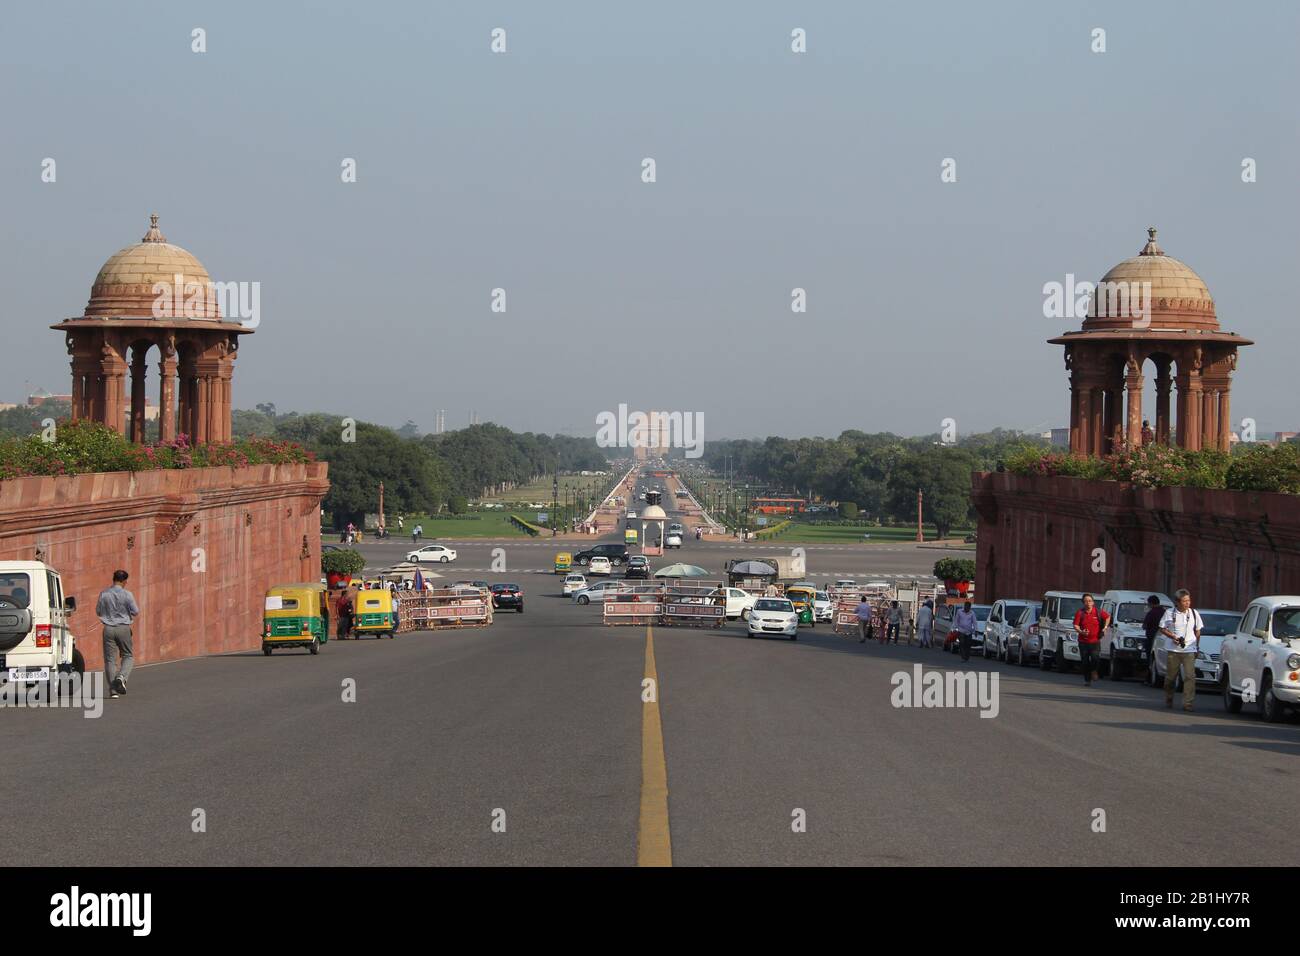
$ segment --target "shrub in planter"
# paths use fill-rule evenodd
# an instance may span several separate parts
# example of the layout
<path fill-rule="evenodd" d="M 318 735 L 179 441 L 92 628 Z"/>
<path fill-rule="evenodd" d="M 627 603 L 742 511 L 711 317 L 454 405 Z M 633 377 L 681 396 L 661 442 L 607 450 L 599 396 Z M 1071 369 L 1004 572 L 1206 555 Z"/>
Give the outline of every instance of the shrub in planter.
<path fill-rule="evenodd" d="M 322 572 L 327 577 L 330 587 L 334 587 L 338 580 L 349 578 L 359 573 L 364 569 L 365 561 L 364 556 L 358 551 L 351 549 L 343 549 L 323 553 L 321 561 Z"/>
<path fill-rule="evenodd" d="M 934 576 L 946 582 L 967 582 L 975 580 L 976 562 L 970 559 L 948 558 L 942 558 L 935 562 L 933 569 Z"/>
<path fill-rule="evenodd" d="M 856 503 L 848 501 L 840 503 L 839 512 L 841 517 L 849 519 L 857 518 L 859 509 Z"/>

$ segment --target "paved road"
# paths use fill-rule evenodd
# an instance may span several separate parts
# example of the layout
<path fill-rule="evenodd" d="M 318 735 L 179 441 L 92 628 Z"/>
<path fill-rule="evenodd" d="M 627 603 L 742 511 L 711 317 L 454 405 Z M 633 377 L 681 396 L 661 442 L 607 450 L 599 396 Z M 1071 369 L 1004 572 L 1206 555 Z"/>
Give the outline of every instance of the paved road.
<path fill-rule="evenodd" d="M 1131 683 L 1085 688 L 1079 678 L 973 660 L 966 670 L 999 673 L 999 714 L 986 720 L 973 709 L 902 709 L 891 706 L 892 675 L 913 667 L 954 668 L 961 662 L 937 651 L 860 645 L 816 628 L 795 641 L 747 640 L 738 624 L 719 631 L 605 629 L 596 607 L 580 608 L 555 596 L 556 577 L 528 578 L 526 614 L 500 614 L 491 629 L 405 635 L 393 641 L 330 642 L 320 655 L 246 653 L 139 668 L 126 699 L 106 701 L 104 717 L 88 721 L 75 711 L 5 710 L 5 769 L 0 785 L 0 837 L 14 862 L 54 864 L 635 864 L 646 802 L 642 798 L 649 712 L 659 715 L 667 794 L 665 832 L 676 865 L 761 864 L 1139 864 L 1300 863 L 1300 849 L 1285 837 L 1292 821 L 1300 727 L 1224 715 L 1217 699 L 1203 698 L 1192 716 L 1162 708 L 1159 693 Z M 657 669 L 658 705 L 640 699 L 650 640 Z M 206 811 L 206 833 L 191 832 L 195 808 Z M 1090 829 L 1097 808 L 1106 811 L 1106 833 Z M 492 832 L 493 811 L 505 811 L 506 833 Z M 791 831 L 796 809 L 806 812 L 807 832 Z M 356 681 L 356 703 L 341 700 L 346 679 Z"/>

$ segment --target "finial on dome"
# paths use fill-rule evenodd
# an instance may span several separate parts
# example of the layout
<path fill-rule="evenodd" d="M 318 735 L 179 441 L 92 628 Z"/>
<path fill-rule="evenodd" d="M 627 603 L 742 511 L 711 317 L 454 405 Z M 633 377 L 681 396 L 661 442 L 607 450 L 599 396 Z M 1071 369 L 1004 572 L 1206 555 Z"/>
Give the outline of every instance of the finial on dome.
<path fill-rule="evenodd" d="M 1161 256 L 1166 255 L 1156 241 L 1157 229 L 1153 225 L 1147 229 L 1148 235 L 1148 241 L 1139 255 L 1146 256 Z"/>
<path fill-rule="evenodd" d="M 148 231 L 141 241 L 146 242 L 155 242 L 164 243 L 167 241 L 158 228 L 158 214 L 151 214 L 150 219 L 151 224 Z"/>

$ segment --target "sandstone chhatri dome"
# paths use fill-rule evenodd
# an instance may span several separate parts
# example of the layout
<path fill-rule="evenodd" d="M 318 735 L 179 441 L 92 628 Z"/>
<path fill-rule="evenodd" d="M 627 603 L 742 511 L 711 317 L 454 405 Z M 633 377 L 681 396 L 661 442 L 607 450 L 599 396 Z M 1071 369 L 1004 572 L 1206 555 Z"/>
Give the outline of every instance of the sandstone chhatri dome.
<path fill-rule="evenodd" d="M 1111 268 L 1101 279 L 1099 285 L 1110 283 L 1135 284 L 1140 291 L 1149 282 L 1152 309 L 1151 327 L 1217 331 L 1219 327 L 1214 301 L 1204 280 L 1192 269 L 1181 261 L 1166 254 L 1156 241 L 1157 228 L 1151 226 L 1148 230 L 1148 241 L 1138 255 L 1123 260 Z M 1108 311 L 1109 305 L 1104 297 L 1098 297 L 1096 315 L 1089 316 L 1083 323 L 1084 331 L 1132 327 L 1132 315 L 1128 313 L 1111 315 Z"/>
<path fill-rule="evenodd" d="M 177 320 L 221 321 L 222 317 L 215 297 L 206 295 L 197 303 L 198 314 L 191 314 L 184 309 L 184 299 L 164 311 L 162 316 L 155 316 L 153 310 L 157 294 L 153 290 L 156 282 L 174 286 L 178 281 L 183 285 L 196 284 L 206 291 L 212 279 L 203 264 L 187 250 L 168 241 L 158 228 L 158 216 L 153 214 L 149 229 L 139 242 L 122 249 L 110 256 L 96 275 L 84 316 L 88 318 L 165 317 Z"/>

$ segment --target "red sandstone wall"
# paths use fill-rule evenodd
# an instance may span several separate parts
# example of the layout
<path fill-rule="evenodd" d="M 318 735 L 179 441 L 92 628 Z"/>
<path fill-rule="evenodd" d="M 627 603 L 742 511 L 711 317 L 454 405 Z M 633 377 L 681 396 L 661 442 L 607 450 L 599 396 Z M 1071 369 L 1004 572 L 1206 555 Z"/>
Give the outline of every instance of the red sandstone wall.
<path fill-rule="evenodd" d="M 320 579 L 320 501 L 328 487 L 325 463 L 310 463 L 17 479 L 0 482 L 0 560 L 41 558 L 62 572 L 66 594 L 76 596 L 79 606 L 71 622 L 88 667 L 102 667 L 101 627 L 93 612 L 96 598 L 116 568 L 125 568 L 141 610 L 133 640 L 138 664 L 260 647 L 263 595 L 269 584 Z M 196 572 L 196 549 L 202 549 L 206 570 Z"/>
<path fill-rule="evenodd" d="M 979 473 L 973 476 L 972 498 L 979 513 L 977 580 L 981 600 L 988 602 L 1001 597 L 1039 598 L 1048 589 L 1103 591 L 1110 588 L 1166 591 L 1187 587 L 1199 608 L 1241 609 L 1256 594 L 1300 593 L 1300 498 L 1291 495 L 1184 488 L 1149 489 L 1118 483 L 1071 478 Z M 1105 549 L 1106 571 L 1093 572 L 1093 548 Z"/>

